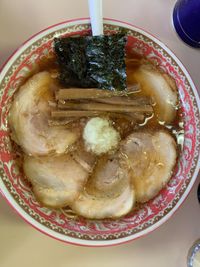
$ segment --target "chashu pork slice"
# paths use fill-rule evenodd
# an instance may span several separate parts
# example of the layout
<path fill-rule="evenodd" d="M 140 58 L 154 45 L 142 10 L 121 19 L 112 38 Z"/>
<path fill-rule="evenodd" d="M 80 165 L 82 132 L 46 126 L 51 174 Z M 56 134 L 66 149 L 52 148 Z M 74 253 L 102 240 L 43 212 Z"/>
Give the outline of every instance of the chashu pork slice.
<path fill-rule="evenodd" d="M 176 162 L 177 156 L 177 149 L 176 144 L 172 136 L 168 132 L 162 131 L 158 131 L 156 132 L 137 132 L 132 134 L 122 143 L 121 150 L 122 154 L 125 159 L 128 168 L 130 169 L 136 196 L 136 201 L 142 203 L 147 201 L 151 199 L 156 196 L 159 192 L 167 183 L 171 177 Z"/>
<path fill-rule="evenodd" d="M 90 181 L 90 186 L 91 186 L 96 189 L 100 192 L 102 191 L 111 195 L 114 190 L 114 192 L 124 185 L 122 182 L 123 179 L 127 181 L 130 179 L 128 176 L 129 175 L 126 169 L 123 165 L 123 163 L 119 158 L 117 153 L 116 155 L 108 156 L 104 156 L 98 160 L 93 173 L 93 177 Z"/>
<path fill-rule="evenodd" d="M 131 75 L 138 84 L 140 84 L 141 88 L 145 95 L 152 97 L 152 102 L 154 103 L 153 107 L 156 115 L 159 121 L 167 123 L 171 122 L 175 119 L 176 115 L 176 111 L 178 102 L 178 93 L 176 84 L 172 77 L 167 74 L 162 73 L 150 64 L 146 65 L 144 64 L 134 71 Z"/>
<path fill-rule="evenodd" d="M 71 208 L 78 214 L 84 217 L 92 219 L 117 218 L 127 214 L 133 207 L 135 203 L 135 196 L 133 188 L 131 184 L 129 173 L 120 164 L 119 160 L 115 159 L 112 160 L 110 159 L 105 162 L 104 158 L 97 163 L 92 176 L 88 181 L 84 189 L 76 200 L 72 203 Z"/>
<path fill-rule="evenodd" d="M 46 156 L 44 157 L 37 157 L 25 156 L 23 167 L 25 173 L 28 179 L 31 183 L 33 187 L 33 191 L 36 197 L 43 205 L 51 207 L 56 208 L 64 207 L 70 204 L 78 197 L 84 186 L 87 180 L 88 176 L 88 172 L 69 155 L 59 155 L 61 156 L 51 157 Z"/>
<path fill-rule="evenodd" d="M 48 72 L 44 71 L 34 75 L 22 86 L 19 89 L 14 98 L 9 114 L 9 123 L 11 130 L 11 136 L 16 143 L 21 146 L 24 152 L 30 155 L 44 155 L 55 152 L 58 153 L 62 153 L 66 151 L 68 147 L 78 139 L 79 134 L 64 128 L 54 126 L 50 127 L 48 124 L 48 119 L 50 115 L 51 109 L 48 102 L 54 100 L 53 96 L 53 92 L 55 89 L 55 85 L 53 80 Z"/>

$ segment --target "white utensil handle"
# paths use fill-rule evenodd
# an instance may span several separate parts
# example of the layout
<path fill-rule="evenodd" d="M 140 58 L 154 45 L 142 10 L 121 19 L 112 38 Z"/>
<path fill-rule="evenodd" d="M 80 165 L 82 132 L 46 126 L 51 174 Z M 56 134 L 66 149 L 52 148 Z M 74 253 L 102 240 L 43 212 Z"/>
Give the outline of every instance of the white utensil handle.
<path fill-rule="evenodd" d="M 103 27 L 102 10 L 102 0 L 88 0 L 89 10 L 91 22 L 92 30 L 92 34 L 93 36 L 102 35 L 103 33 Z"/>

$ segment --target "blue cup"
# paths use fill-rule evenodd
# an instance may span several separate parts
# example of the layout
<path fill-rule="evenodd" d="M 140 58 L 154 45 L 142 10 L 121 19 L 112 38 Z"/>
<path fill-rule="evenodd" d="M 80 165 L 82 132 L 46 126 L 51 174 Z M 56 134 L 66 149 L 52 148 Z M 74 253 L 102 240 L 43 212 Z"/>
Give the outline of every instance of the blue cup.
<path fill-rule="evenodd" d="M 175 5 L 173 12 L 173 19 L 174 27 L 180 37 L 184 42 L 193 47 L 200 48 L 200 0 L 178 0 Z"/>

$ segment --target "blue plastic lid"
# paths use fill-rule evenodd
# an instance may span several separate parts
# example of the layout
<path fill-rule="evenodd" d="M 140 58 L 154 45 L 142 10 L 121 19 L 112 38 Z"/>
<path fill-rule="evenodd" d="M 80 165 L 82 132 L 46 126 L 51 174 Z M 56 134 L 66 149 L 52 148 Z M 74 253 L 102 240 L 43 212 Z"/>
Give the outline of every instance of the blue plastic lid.
<path fill-rule="evenodd" d="M 177 1 L 173 11 L 173 19 L 174 27 L 180 37 L 183 41 L 191 46 L 198 48 L 200 48 L 200 1 L 198 0 L 194 0 L 190 1 L 186 0 L 180 0 L 182 1 Z"/>

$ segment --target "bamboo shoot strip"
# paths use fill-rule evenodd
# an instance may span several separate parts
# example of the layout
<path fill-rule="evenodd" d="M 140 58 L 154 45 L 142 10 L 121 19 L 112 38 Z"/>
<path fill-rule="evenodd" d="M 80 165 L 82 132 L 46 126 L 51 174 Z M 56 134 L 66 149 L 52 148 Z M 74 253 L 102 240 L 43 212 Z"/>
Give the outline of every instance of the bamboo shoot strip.
<path fill-rule="evenodd" d="M 75 121 L 73 118 L 69 118 L 65 119 L 66 118 L 62 119 L 64 118 L 60 119 L 55 119 L 57 120 L 53 119 L 49 119 L 48 121 L 48 125 L 51 126 L 63 126 L 68 125 Z"/>
<path fill-rule="evenodd" d="M 143 121 L 144 119 L 144 115 L 140 113 L 128 113 L 130 114 L 122 113 L 113 113 L 101 111 L 91 111 L 73 110 L 55 110 L 57 111 L 52 111 L 51 114 L 52 118 L 69 118 L 71 119 L 77 117 L 75 118 L 85 117 L 104 116 L 108 116 L 114 118 L 119 118 L 126 119 L 130 121 Z M 58 126 L 60 123 L 61 126 L 62 122 L 60 119 L 61 124 L 58 120 Z"/>
<path fill-rule="evenodd" d="M 92 117 L 101 115 L 105 115 L 106 114 L 105 111 L 91 111 L 75 110 L 56 110 L 51 112 L 51 116 L 54 118 L 63 118 L 80 117 Z"/>
<path fill-rule="evenodd" d="M 65 104 L 59 103 L 58 104 L 58 108 L 62 109 L 79 110 L 95 111 L 114 112 L 123 113 L 127 113 L 131 112 L 132 113 L 136 112 L 141 113 L 149 113 L 153 112 L 151 105 L 134 105 L 136 106 L 128 105 L 118 105 L 114 104 L 96 103 L 78 103 L 66 102 Z"/>
<path fill-rule="evenodd" d="M 117 96 L 126 96 L 131 94 L 135 92 L 133 91 L 126 91 L 128 90 L 120 91 L 114 91 L 104 90 L 93 88 L 86 89 L 78 88 L 71 88 L 67 89 L 60 89 L 60 90 L 56 92 L 56 100 L 64 100 L 83 99 L 90 99 L 101 98 Z"/>
<path fill-rule="evenodd" d="M 134 105 L 132 106 L 139 105 L 150 104 L 150 98 L 146 97 L 139 97 L 135 98 L 127 97 L 113 96 L 115 97 L 105 98 L 98 98 L 93 101 L 104 103 L 110 104 L 123 105 Z"/>

